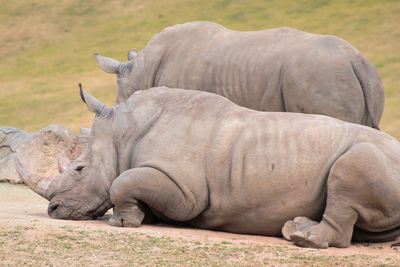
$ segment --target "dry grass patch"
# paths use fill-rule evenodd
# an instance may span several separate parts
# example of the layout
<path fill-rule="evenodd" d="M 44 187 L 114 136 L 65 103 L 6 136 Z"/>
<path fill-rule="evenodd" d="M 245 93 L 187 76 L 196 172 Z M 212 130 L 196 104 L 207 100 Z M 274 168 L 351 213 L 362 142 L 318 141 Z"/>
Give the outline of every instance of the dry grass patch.
<path fill-rule="evenodd" d="M 342 255 L 337 255 L 321 250 L 299 248 L 292 246 L 262 244 L 249 242 L 239 242 L 232 240 L 196 241 L 179 237 L 173 238 L 155 233 L 151 234 L 132 232 L 115 232 L 111 230 L 102 230 L 90 229 L 77 226 L 50 226 L 45 227 L 34 224 L 30 226 L 22 226 L 0 227 L 0 261 L 7 266 L 137 266 L 252 266 L 270 265 L 321 266 L 399 266 L 400 258 L 395 255 L 379 255 L 382 248 L 378 246 L 371 249 L 377 253 L 367 254 L 358 253 Z"/>

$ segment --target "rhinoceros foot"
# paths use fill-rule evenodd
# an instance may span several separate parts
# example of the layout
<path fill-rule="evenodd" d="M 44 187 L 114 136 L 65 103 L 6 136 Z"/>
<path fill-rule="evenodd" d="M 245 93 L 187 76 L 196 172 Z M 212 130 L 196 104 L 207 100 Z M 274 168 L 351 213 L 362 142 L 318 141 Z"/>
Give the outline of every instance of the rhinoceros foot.
<path fill-rule="evenodd" d="M 140 226 L 141 225 L 141 221 L 137 220 L 131 220 L 123 219 L 123 218 L 119 216 L 114 215 L 109 219 L 108 224 L 111 226 L 120 227 L 124 227 L 135 228 Z"/>
<path fill-rule="evenodd" d="M 135 220 L 123 220 L 123 227 L 134 228 L 136 228 L 140 226 L 141 225 L 141 221 Z"/>
<path fill-rule="evenodd" d="M 137 228 L 138 227 L 141 225 L 141 220 L 129 219 L 125 219 L 119 216 L 117 216 L 113 215 L 109 220 L 108 223 L 110 226 L 121 227 Z"/>
<path fill-rule="evenodd" d="M 287 221 L 282 228 L 282 234 L 284 238 L 290 241 L 293 240 L 289 237 L 293 234 L 298 231 L 300 231 L 308 227 L 313 226 L 318 224 L 318 222 L 308 219 L 310 218 L 304 217 L 297 217 L 293 220 Z"/>
<path fill-rule="evenodd" d="M 121 227 L 123 226 L 122 221 L 122 217 L 114 215 L 109 218 L 108 223 L 110 226 Z"/>
<path fill-rule="evenodd" d="M 286 232 L 285 235 L 292 230 L 294 232 L 289 235 L 290 240 L 294 241 L 294 244 L 301 247 L 320 248 L 328 248 L 329 246 L 342 247 L 342 248 L 350 246 L 351 238 L 352 228 L 349 227 L 345 228 L 342 227 L 334 221 L 328 216 L 324 215 L 322 221 L 318 223 L 307 218 L 303 218 L 295 219 L 291 224 L 289 220 L 288 226 L 282 227 L 286 229 L 281 232 Z"/>
<path fill-rule="evenodd" d="M 108 222 L 109 225 L 119 227 L 126 227 L 135 228 L 140 226 L 141 225 L 144 218 L 144 214 L 141 210 L 137 205 L 132 205 L 121 212 L 116 208 L 114 208 L 114 215 L 111 216 Z"/>
<path fill-rule="evenodd" d="M 314 227 L 310 227 L 305 229 L 301 231 L 298 231 L 290 235 L 290 239 L 294 242 L 294 244 L 301 247 L 322 248 L 328 248 L 329 244 L 324 234 L 319 232 L 312 229 Z"/>

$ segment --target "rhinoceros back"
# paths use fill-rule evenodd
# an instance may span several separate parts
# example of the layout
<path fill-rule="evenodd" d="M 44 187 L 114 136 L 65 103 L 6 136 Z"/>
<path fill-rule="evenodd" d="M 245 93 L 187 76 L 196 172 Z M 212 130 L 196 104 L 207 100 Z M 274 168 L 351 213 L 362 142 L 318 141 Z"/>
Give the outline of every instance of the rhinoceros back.
<path fill-rule="evenodd" d="M 165 86 L 173 88 L 182 88 L 212 92 L 226 97 L 237 104 L 252 109 L 264 111 L 284 111 L 327 115 L 351 122 L 377 127 L 383 111 L 383 90 L 376 70 L 355 48 L 340 38 L 308 33 L 285 27 L 268 30 L 244 32 L 229 30 L 218 24 L 209 22 L 192 22 L 167 28 L 152 39 L 143 51 L 143 55 L 152 67 L 148 67 L 151 78 L 148 87 Z"/>

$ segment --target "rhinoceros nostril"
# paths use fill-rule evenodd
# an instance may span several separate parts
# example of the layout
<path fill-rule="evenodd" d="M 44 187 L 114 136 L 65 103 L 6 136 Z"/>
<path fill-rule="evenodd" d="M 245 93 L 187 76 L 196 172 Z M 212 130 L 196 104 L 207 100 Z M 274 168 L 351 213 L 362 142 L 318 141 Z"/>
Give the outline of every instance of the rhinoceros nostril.
<path fill-rule="evenodd" d="M 53 215 L 55 215 L 54 213 L 57 209 L 59 207 L 59 203 L 53 203 L 49 204 L 48 210 L 48 214 L 52 217 L 56 217 Z"/>

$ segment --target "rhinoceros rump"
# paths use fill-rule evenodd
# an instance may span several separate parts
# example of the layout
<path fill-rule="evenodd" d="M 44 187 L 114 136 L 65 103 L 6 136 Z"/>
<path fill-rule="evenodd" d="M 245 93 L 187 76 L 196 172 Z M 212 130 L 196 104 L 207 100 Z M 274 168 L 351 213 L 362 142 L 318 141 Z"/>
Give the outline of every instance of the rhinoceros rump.
<path fill-rule="evenodd" d="M 161 86 L 207 91 L 224 96 L 241 106 L 262 111 L 280 111 L 327 115 L 347 121 L 377 128 L 382 115 L 384 103 L 384 92 L 379 74 L 375 68 L 358 50 L 342 39 L 332 36 L 312 34 L 285 27 L 261 31 L 243 32 L 229 30 L 218 24 L 209 22 L 192 22 L 167 28 L 153 38 L 143 50 L 138 53 L 131 51 L 128 55 L 129 62 L 122 63 L 114 59 L 95 54 L 98 64 L 105 72 L 117 74 L 118 89 L 117 104 L 126 101 L 131 94 L 138 90 Z"/>
<path fill-rule="evenodd" d="M 81 156 L 49 184 L 43 194 L 50 202 L 48 212 L 51 217 L 61 219 L 82 219 L 97 218 L 114 205 L 114 214 L 108 223 L 115 226 L 136 227 L 152 216 L 174 222 L 180 222 L 206 229 L 217 229 L 230 232 L 277 236 L 281 235 L 301 246 L 323 248 L 330 246 L 347 247 L 350 243 L 355 225 L 354 238 L 371 241 L 395 239 L 399 234 L 400 216 L 400 145 L 395 139 L 384 133 L 371 128 L 319 115 L 254 111 L 238 106 L 221 96 L 192 90 L 156 88 L 137 92 L 125 103 L 109 108 L 81 89 L 82 99 L 86 102 L 88 109 L 96 114 L 93 124 L 88 147 Z M 27 180 L 31 176 L 23 172 L 22 166 L 16 165 Z M 28 181 L 28 185 L 37 192 L 36 184 Z"/>

